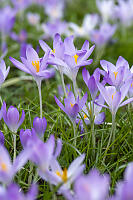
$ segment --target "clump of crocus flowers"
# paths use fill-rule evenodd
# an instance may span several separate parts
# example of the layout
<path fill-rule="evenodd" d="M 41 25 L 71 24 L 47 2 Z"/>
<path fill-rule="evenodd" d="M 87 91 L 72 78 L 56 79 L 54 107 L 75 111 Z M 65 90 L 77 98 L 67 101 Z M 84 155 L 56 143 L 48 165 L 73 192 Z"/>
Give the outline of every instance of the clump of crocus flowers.
<path fill-rule="evenodd" d="M 33 128 L 21 129 L 18 137 L 18 131 L 25 118 L 25 111 L 12 106 L 9 107 L 8 112 L 6 109 L 6 103 L 3 101 L 0 113 L 0 119 L 3 119 L 10 131 L 13 142 L 14 156 L 13 163 L 4 144 L 4 133 L 0 131 L 0 182 L 2 183 L 0 186 L 0 198 L 5 200 L 10 199 L 14 199 L 33 200 L 37 198 L 37 177 L 40 177 L 51 185 L 57 188 L 56 192 L 63 195 L 67 200 L 106 200 L 104 199 L 124 200 L 133 198 L 133 193 L 131 188 L 132 184 L 133 167 L 133 163 L 128 164 L 124 176 L 124 181 L 118 182 L 114 195 L 110 197 L 109 193 L 110 185 L 110 178 L 108 174 L 103 175 L 96 169 L 92 169 L 88 174 L 84 174 L 83 172 L 85 168 L 84 160 L 87 156 L 83 153 L 78 152 L 79 156 L 73 160 L 70 166 L 62 167 L 58 159 L 61 153 L 63 144 L 60 138 L 57 138 L 52 134 L 48 137 L 45 132 L 47 128 L 47 121 L 43 114 L 43 109 L 41 93 L 41 80 L 51 78 L 54 72 L 53 68 L 49 68 L 48 65 L 51 64 L 60 74 L 62 85 L 64 92 L 60 100 L 55 95 L 55 101 L 59 107 L 68 117 L 73 125 L 74 133 L 74 143 L 72 144 L 76 149 L 78 137 L 80 137 L 79 131 L 77 131 L 77 124 L 83 133 L 88 126 L 91 129 L 93 149 L 95 150 L 96 141 L 95 126 L 104 123 L 105 118 L 105 114 L 102 110 L 102 107 L 109 109 L 112 116 L 112 128 L 109 137 L 107 148 L 108 149 L 110 144 L 115 138 L 115 120 L 118 109 L 123 106 L 133 101 L 133 96 L 125 100 L 125 98 L 130 96 L 133 85 L 132 69 L 130 70 L 128 63 L 124 58 L 120 56 L 117 61 L 116 65 L 104 60 L 103 59 L 100 63 L 103 69 L 97 68 L 91 76 L 89 72 L 85 67 L 82 72 L 83 79 L 87 87 L 85 94 L 78 89 L 77 82 L 77 76 L 79 69 L 83 66 L 89 65 L 94 61 L 91 59 L 87 60 L 92 53 L 95 46 L 89 47 L 89 43 L 86 39 L 80 51 L 73 44 L 74 37 L 72 36 L 66 38 L 62 41 L 61 36 L 57 33 L 54 38 L 53 44 L 53 48 L 49 47 L 44 41 L 40 41 L 40 44 L 45 53 L 41 59 L 32 47 L 27 47 L 26 52 L 26 58 L 21 56 L 21 62 L 14 58 L 10 57 L 11 62 L 19 69 L 31 75 L 35 80 L 39 89 L 40 105 L 40 117 L 36 116 L 33 120 Z M 30 172 L 28 182 L 33 183 L 29 191 L 25 194 L 21 191 L 17 185 L 13 183 L 13 179 L 17 173 L 21 170 L 28 161 L 30 162 Z M 5 61 L 4 63 L 3 59 L 0 65 L 2 66 L 0 76 L 1 86 L 8 74 L 10 68 L 6 69 Z M 17 147 L 15 143 L 19 136 L 23 149 L 16 157 Z M 64 76 L 67 76 L 73 82 L 72 87 L 65 88 Z M 31 170 L 34 164 L 36 167 L 36 174 Z M 22 112 L 21 118 L 18 114 Z M 106 153 L 104 158 L 106 160 Z"/>

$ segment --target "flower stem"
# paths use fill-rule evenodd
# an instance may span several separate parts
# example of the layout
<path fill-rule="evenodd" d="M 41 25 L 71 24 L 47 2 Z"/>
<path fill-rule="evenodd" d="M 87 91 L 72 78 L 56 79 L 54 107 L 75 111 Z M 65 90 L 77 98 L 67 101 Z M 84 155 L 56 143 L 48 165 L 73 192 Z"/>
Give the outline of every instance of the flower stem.
<path fill-rule="evenodd" d="M 65 96 L 66 97 L 67 97 L 66 88 L 65 87 L 64 78 L 62 70 L 60 70 L 61 80 L 63 89 Z"/>
<path fill-rule="evenodd" d="M 73 120 L 72 124 L 73 122 L 73 126 L 74 136 L 74 144 L 76 147 L 76 135 L 77 137 L 76 132 L 76 124 Z"/>
<path fill-rule="evenodd" d="M 38 81 L 37 84 L 39 93 L 40 105 L 40 118 L 42 118 L 42 100 L 41 87 L 41 81 Z"/>
<path fill-rule="evenodd" d="M 13 134 L 13 142 L 14 152 L 13 161 L 15 161 L 16 157 L 16 134 L 17 133 Z"/>
<path fill-rule="evenodd" d="M 76 79 L 74 79 L 73 82 L 73 87 L 75 96 L 77 99 L 78 94 L 77 90 L 77 86 Z"/>
<path fill-rule="evenodd" d="M 31 185 L 32 181 L 33 172 L 32 174 L 33 168 L 33 164 L 34 163 L 30 162 L 30 170 L 28 180 L 29 187 Z"/>

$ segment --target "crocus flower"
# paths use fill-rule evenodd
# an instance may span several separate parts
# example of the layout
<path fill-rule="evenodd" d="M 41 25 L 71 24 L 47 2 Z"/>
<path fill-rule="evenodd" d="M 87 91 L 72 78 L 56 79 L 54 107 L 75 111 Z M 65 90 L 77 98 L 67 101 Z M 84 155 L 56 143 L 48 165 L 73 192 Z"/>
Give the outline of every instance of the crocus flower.
<path fill-rule="evenodd" d="M 132 200 L 133 198 L 133 189 L 132 191 L 133 183 L 133 178 L 132 180 L 133 174 L 133 163 L 129 163 L 125 171 L 124 176 L 124 180 L 119 182 L 118 183 L 116 189 L 116 193 L 114 198 L 117 200 L 117 199 L 120 200 L 130 200 L 130 199 Z"/>
<path fill-rule="evenodd" d="M 27 193 L 28 194 L 24 194 L 19 187 L 19 186 L 13 183 L 9 184 L 6 189 L 4 186 L 0 186 L 0 199 L 5 200 L 10 200 L 8 199 L 12 200 L 16 199 L 17 200 L 35 200 L 37 196 L 37 185 L 33 184 L 35 185 L 32 185 L 30 189 Z"/>
<path fill-rule="evenodd" d="M 85 67 L 82 71 L 82 73 L 83 79 L 87 86 L 90 92 L 92 99 L 92 101 L 94 101 L 97 95 L 98 90 L 97 86 L 97 82 L 101 81 L 100 80 L 100 72 L 98 67 L 94 72 L 92 76 L 91 77 L 89 73 L 86 69 Z"/>
<path fill-rule="evenodd" d="M 116 30 L 116 25 L 110 25 L 109 23 L 105 23 L 101 25 L 100 28 L 101 29 L 96 29 L 92 31 L 90 37 L 91 41 L 95 43 L 96 45 L 100 47 L 106 44 L 111 38 L 114 34 Z"/>
<path fill-rule="evenodd" d="M 118 109 L 118 108 L 123 106 L 133 101 L 133 98 L 129 98 L 129 99 L 124 101 L 123 103 L 123 101 L 127 94 L 131 84 L 131 81 L 130 80 L 125 83 L 124 83 L 120 89 L 120 91 L 117 91 L 115 87 L 113 86 L 106 86 L 104 87 L 101 83 L 97 83 L 98 88 L 105 101 L 108 105 L 109 106 L 103 105 L 101 103 L 101 106 L 108 108 L 109 108 L 113 116 L 115 116 Z"/>
<path fill-rule="evenodd" d="M 64 102 L 65 106 L 60 102 L 56 96 L 55 95 L 55 100 L 57 104 L 68 116 L 73 123 L 75 121 L 78 114 L 85 104 L 87 100 L 87 93 L 85 93 L 85 94 L 80 101 L 79 97 L 76 98 L 78 99 L 75 99 L 74 94 L 71 92 L 70 91 L 67 97 L 67 98 L 64 99 Z"/>
<path fill-rule="evenodd" d="M 14 176 L 21 168 L 22 167 L 25 165 L 29 158 L 31 153 L 29 150 L 30 149 L 26 149 L 21 152 L 14 161 L 12 165 L 11 160 L 11 159 L 9 154 L 5 147 L 2 145 L 0 145 L 0 182 L 5 183 L 10 183 L 12 180 Z"/>
<path fill-rule="evenodd" d="M 9 72 L 10 68 L 9 66 L 6 70 L 6 65 L 3 59 L 0 63 L 0 88 L 1 86 L 5 80 Z"/>
<path fill-rule="evenodd" d="M 40 15 L 36 14 L 38 13 L 33 13 L 29 12 L 27 14 L 27 19 L 30 25 L 36 26 L 36 25 L 40 23 Z"/>
<path fill-rule="evenodd" d="M 120 55 L 116 63 L 116 66 L 113 64 L 107 61 L 103 60 L 100 61 L 100 63 L 101 65 L 104 70 L 103 74 L 102 72 L 101 72 L 104 76 L 105 81 L 111 85 L 116 87 L 118 91 L 120 88 L 125 82 L 126 81 L 132 78 L 132 76 L 129 66 L 128 62 L 122 57 Z"/>
<path fill-rule="evenodd" d="M 114 0 L 96 0 L 96 4 L 102 17 L 102 20 L 105 22 L 110 21 L 108 20 L 112 19 L 114 12 L 115 5 Z"/>
<path fill-rule="evenodd" d="M 101 175 L 98 170 L 94 169 L 90 171 L 88 175 L 85 176 L 85 175 L 80 176 L 76 181 L 74 185 L 74 199 L 77 200 L 83 200 L 81 199 L 88 200 L 103 200 L 107 198 L 108 197 L 109 187 L 109 181 L 110 183 L 109 176 L 107 174 Z"/>
<path fill-rule="evenodd" d="M 133 4 L 132 0 L 126 0 L 128 1 L 122 0 L 118 0 L 118 3 L 115 7 L 114 17 L 120 20 L 121 24 L 126 27 L 130 26 L 133 22 Z"/>
<path fill-rule="evenodd" d="M 95 28 L 99 21 L 99 16 L 96 14 L 89 14 L 85 15 L 85 16 L 83 20 L 83 22 L 81 26 L 79 26 L 76 24 L 72 22 L 71 21 L 68 25 L 72 31 L 75 37 L 84 37 L 88 38 L 92 30 Z"/>
<path fill-rule="evenodd" d="M 64 96 L 65 95 L 63 89 L 61 85 L 58 85 L 58 91 L 59 95 L 61 98 L 61 100 Z M 70 84 L 67 84 L 65 88 L 66 92 L 67 96 L 71 88 Z"/>
<path fill-rule="evenodd" d="M 0 131 L 0 145 L 4 145 L 4 139 L 5 141 L 3 133 Z"/>
<path fill-rule="evenodd" d="M 11 0 L 16 10 L 22 12 L 24 10 L 30 5 L 31 1 L 32 0 L 19 0 L 21 1 L 15 0 Z"/>
<path fill-rule="evenodd" d="M 23 147 L 24 148 L 26 148 L 30 142 L 32 140 L 36 140 L 37 137 L 34 129 L 30 130 L 31 129 L 27 129 L 25 130 L 21 129 L 20 132 L 20 140 Z"/>
<path fill-rule="evenodd" d="M 47 125 L 47 121 L 46 121 L 45 117 L 41 118 L 37 117 L 35 117 L 33 121 L 33 127 L 36 133 L 40 138 L 41 139 L 43 139 L 44 133 L 46 129 Z"/>
<path fill-rule="evenodd" d="M 68 168 L 68 171 L 65 167 L 62 171 L 62 169 L 56 158 L 54 158 L 51 160 L 50 169 L 48 173 L 43 175 L 42 173 L 41 176 L 41 177 L 45 179 L 47 181 L 51 183 L 51 184 L 58 185 L 62 183 L 64 184 L 60 187 L 60 188 L 58 192 L 60 193 L 64 193 L 62 192 L 65 191 L 71 188 L 72 183 L 80 176 L 83 171 L 86 165 L 82 164 L 85 157 L 85 155 L 83 154 L 77 158 L 72 162 Z"/>
<path fill-rule="evenodd" d="M 14 106 L 10 106 L 7 112 L 6 109 L 6 104 L 7 103 L 3 102 L 2 110 L 3 114 L 3 117 L 4 121 L 10 130 L 14 133 L 16 133 L 18 129 L 21 125 L 23 122 L 25 117 L 25 113 L 23 109 L 22 111 L 22 114 L 20 119 L 19 116 L 19 111 Z"/>

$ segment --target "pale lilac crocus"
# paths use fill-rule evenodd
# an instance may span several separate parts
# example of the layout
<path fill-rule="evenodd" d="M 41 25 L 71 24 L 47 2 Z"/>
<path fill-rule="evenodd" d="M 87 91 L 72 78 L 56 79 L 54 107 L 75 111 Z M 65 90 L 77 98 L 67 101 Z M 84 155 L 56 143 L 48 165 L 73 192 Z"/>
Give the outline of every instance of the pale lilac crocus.
<path fill-rule="evenodd" d="M 30 188 L 30 190 L 26 193 L 28 194 L 24 194 L 19 187 L 19 186 L 13 183 L 12 183 L 8 185 L 6 189 L 4 186 L 0 186 L 0 199 L 5 200 L 10 200 L 8 199 L 12 200 L 16 199 L 17 200 L 35 200 L 37 196 L 37 185 L 33 184 Z"/>
<path fill-rule="evenodd" d="M 4 135 L 0 130 L 0 145 L 4 145 L 5 137 L 4 139 Z"/>
<path fill-rule="evenodd" d="M 25 72 L 32 75 L 34 78 L 37 84 L 39 92 L 40 102 L 40 116 L 42 119 L 42 102 L 41 87 L 41 83 L 43 79 L 47 79 L 53 76 L 53 69 L 47 69 L 48 64 L 47 63 L 48 60 L 49 52 L 46 53 L 42 59 L 40 59 L 36 51 L 31 47 L 27 47 L 26 52 L 26 58 L 22 57 L 21 56 L 22 63 L 15 59 L 11 57 L 10 58 L 11 61 L 16 67 Z"/>
<path fill-rule="evenodd" d="M 30 149 L 26 149 L 21 152 L 14 161 L 13 164 L 12 164 L 10 156 L 6 148 L 2 145 L 0 145 L 0 182 L 5 183 L 5 184 L 10 183 L 15 175 L 21 168 L 22 167 L 25 165 L 29 158 L 31 153 L 29 150 Z"/>
<path fill-rule="evenodd" d="M 130 70 L 128 62 L 121 56 L 119 56 L 118 61 L 117 59 L 116 65 L 115 65 L 110 62 L 105 60 L 101 60 L 100 63 L 102 67 L 104 70 L 105 71 L 101 71 L 101 74 L 105 75 L 104 76 L 105 81 L 111 85 L 116 87 L 118 91 L 124 83 L 128 80 L 132 79 L 132 74 Z"/>
<path fill-rule="evenodd" d="M 132 191 L 133 185 L 133 178 L 132 180 L 133 174 L 133 163 L 131 163 L 133 162 L 129 163 L 125 171 L 124 176 L 124 180 L 117 183 L 116 192 L 115 197 L 114 195 L 114 199 L 119 200 L 132 200 L 133 198 L 133 189 Z"/>
<path fill-rule="evenodd" d="M 5 80 L 9 72 L 10 68 L 9 65 L 7 69 L 6 70 L 6 65 L 3 59 L 0 63 L 0 88 L 1 86 Z"/>
<path fill-rule="evenodd" d="M 110 178 L 109 177 L 107 174 L 101 175 L 98 170 L 94 169 L 90 171 L 89 174 L 80 176 L 75 182 L 74 187 L 74 195 L 71 195 L 71 199 L 69 194 L 67 194 L 65 193 L 66 198 L 69 195 L 69 198 L 66 199 L 71 200 L 69 199 L 77 200 L 83 200 L 81 199 L 88 200 L 104 200 L 108 197 L 109 189 Z"/>
<path fill-rule="evenodd" d="M 33 13 L 29 12 L 27 14 L 27 19 L 30 25 L 35 26 L 37 26 L 40 22 L 40 15 L 36 14 L 38 13 Z"/>
<path fill-rule="evenodd" d="M 107 42 L 111 39 L 114 34 L 116 30 L 116 25 L 112 25 L 108 23 L 104 23 L 103 25 L 102 23 L 99 29 L 96 29 L 92 31 L 90 36 L 90 40 L 95 43 L 98 47 L 102 47 L 102 46 L 106 45 Z"/>
<path fill-rule="evenodd" d="M 35 117 L 33 121 L 33 127 L 35 131 L 38 136 L 39 137 L 41 137 L 39 138 L 43 140 L 45 130 L 46 130 L 47 125 L 47 121 L 46 121 L 45 117 L 41 118 L 37 117 Z"/>

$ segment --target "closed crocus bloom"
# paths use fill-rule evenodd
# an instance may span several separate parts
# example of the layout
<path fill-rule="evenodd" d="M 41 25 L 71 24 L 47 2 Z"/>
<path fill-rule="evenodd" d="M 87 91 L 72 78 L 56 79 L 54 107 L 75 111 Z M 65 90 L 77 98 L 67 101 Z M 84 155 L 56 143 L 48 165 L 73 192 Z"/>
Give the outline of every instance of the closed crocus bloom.
<path fill-rule="evenodd" d="M 20 140 L 23 147 L 23 148 L 27 147 L 31 140 L 36 140 L 36 134 L 34 129 L 30 130 L 31 129 L 27 129 L 25 130 L 21 129 L 20 132 Z"/>
<path fill-rule="evenodd" d="M 6 66 L 4 61 L 3 59 L 0 63 L 0 88 L 1 86 L 5 80 L 9 72 L 10 68 L 9 66 L 6 70 Z"/>
<path fill-rule="evenodd" d="M 110 179 L 109 181 L 109 176 L 105 174 L 103 175 L 102 175 L 95 169 L 93 170 L 91 170 L 88 175 L 79 177 L 75 183 L 74 186 L 74 193 L 75 191 L 74 199 L 77 200 L 83 200 L 81 199 L 88 200 L 105 200 L 108 196 L 109 189 L 109 185 Z"/>
<path fill-rule="evenodd" d="M 37 117 L 35 117 L 33 121 L 33 127 L 37 135 L 42 139 L 43 139 L 44 133 L 46 129 L 47 125 L 47 121 L 46 121 L 45 117 L 41 118 Z"/>
<path fill-rule="evenodd" d="M 4 139 L 5 141 L 3 133 L 0 131 L 0 144 L 3 145 L 4 145 Z"/>
<path fill-rule="evenodd" d="M 85 94 L 80 101 L 79 97 L 76 98 L 78 99 L 75 99 L 74 94 L 71 92 L 69 92 L 67 98 L 64 99 L 64 101 L 65 107 L 57 98 L 56 96 L 55 99 L 55 100 L 57 104 L 68 116 L 73 123 L 75 121 L 78 114 L 85 104 L 87 100 L 87 93 L 85 93 Z"/>
<path fill-rule="evenodd" d="M 25 113 L 23 109 L 22 111 L 22 114 L 20 119 L 19 116 L 19 111 L 14 106 L 10 106 L 7 112 L 6 109 L 6 104 L 4 101 L 3 104 L 2 109 L 3 113 L 3 117 L 4 121 L 10 130 L 14 133 L 16 133 L 18 129 L 23 122 L 25 117 Z"/>
<path fill-rule="evenodd" d="M 35 200 L 37 196 L 37 185 L 35 185 L 35 184 L 31 186 L 30 190 L 25 194 L 22 192 L 18 185 L 17 185 L 13 183 L 12 183 L 8 185 L 6 189 L 4 186 L 1 186 L 0 189 L 0 199 L 5 200 Z"/>

